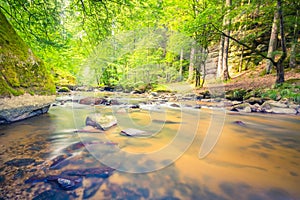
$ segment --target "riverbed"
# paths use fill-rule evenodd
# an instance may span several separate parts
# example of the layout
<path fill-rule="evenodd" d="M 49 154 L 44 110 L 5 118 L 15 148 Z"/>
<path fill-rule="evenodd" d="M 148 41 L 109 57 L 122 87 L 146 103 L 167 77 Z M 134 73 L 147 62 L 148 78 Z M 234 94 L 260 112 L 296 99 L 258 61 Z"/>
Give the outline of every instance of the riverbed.
<path fill-rule="evenodd" d="M 47 114 L 11 124 L 0 126 L 0 199 L 135 199 L 242 199 L 249 200 L 300 199 L 300 192 L 299 188 L 300 180 L 300 117 L 293 115 L 280 115 L 252 113 L 248 114 L 229 112 L 222 109 L 196 109 L 187 106 L 171 107 L 167 105 L 146 105 L 138 109 L 133 109 L 123 106 L 87 106 L 69 102 L 64 105 L 51 107 Z M 101 169 L 106 167 L 113 169 L 112 173 L 106 176 L 81 176 L 81 185 L 66 189 L 50 181 L 45 177 L 58 176 L 69 170 Z M 105 131 L 90 133 L 80 131 L 85 125 L 85 120 L 87 116 L 94 113 L 116 116 L 118 124 Z M 121 135 L 121 131 L 130 128 L 134 128 L 152 133 L 147 137 L 132 137 Z M 53 166 L 53 160 L 60 156 L 65 156 L 63 161 Z M 46 178 L 41 181 L 28 181 L 33 177 Z M 29 160 L 17 163 L 11 161 L 25 158 Z"/>

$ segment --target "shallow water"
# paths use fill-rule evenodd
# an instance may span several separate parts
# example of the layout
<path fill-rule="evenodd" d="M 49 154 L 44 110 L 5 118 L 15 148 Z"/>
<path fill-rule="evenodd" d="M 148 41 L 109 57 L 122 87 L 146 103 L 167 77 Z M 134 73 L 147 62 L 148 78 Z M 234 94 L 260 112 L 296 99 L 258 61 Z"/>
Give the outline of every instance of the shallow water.
<path fill-rule="evenodd" d="M 120 107 L 105 107 L 101 106 L 93 107 L 68 104 L 63 107 L 52 107 L 48 114 L 0 127 L 0 199 L 30 199 L 34 197 L 38 199 L 52 199 L 50 193 L 42 193 L 49 190 L 57 192 L 56 199 L 188 199 L 244 199 L 248 200 L 271 199 L 300 199 L 300 137 L 299 116 L 226 113 L 221 110 L 183 108 L 153 107 L 143 110 L 130 110 Z M 26 183 L 23 182 L 33 176 L 45 177 L 51 175 L 58 175 L 68 170 L 75 169 L 100 168 L 106 165 L 116 169 L 109 178 L 95 177 L 84 177 L 81 187 L 66 191 L 54 184 L 48 182 Z M 73 132 L 84 126 L 86 116 L 92 113 L 99 113 L 109 115 L 115 115 L 118 121 L 118 125 L 102 133 L 91 133 Z M 119 135 L 120 131 L 127 128 L 135 128 L 151 132 L 153 136 L 144 138 L 136 138 Z M 6 163 L 15 158 L 33 158 L 36 162 L 20 166 L 11 166 Z M 60 155 L 66 155 L 67 159 L 57 164 L 54 169 L 50 169 L 53 159 Z M 204 148 L 209 152 L 205 157 L 199 152 Z M 218 129 L 223 130 L 218 139 Z M 79 142 L 83 142 L 85 146 L 75 145 Z"/>

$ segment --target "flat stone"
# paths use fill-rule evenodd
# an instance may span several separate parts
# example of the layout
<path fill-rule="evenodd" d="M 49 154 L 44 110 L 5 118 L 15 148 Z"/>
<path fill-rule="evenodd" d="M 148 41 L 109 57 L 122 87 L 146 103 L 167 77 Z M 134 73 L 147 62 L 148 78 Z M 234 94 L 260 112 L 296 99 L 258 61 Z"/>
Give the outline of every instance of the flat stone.
<path fill-rule="evenodd" d="M 132 128 L 127 128 L 129 129 L 125 129 L 120 132 L 120 134 L 125 136 L 140 137 L 144 137 L 151 136 L 152 134 L 148 132 Z"/>

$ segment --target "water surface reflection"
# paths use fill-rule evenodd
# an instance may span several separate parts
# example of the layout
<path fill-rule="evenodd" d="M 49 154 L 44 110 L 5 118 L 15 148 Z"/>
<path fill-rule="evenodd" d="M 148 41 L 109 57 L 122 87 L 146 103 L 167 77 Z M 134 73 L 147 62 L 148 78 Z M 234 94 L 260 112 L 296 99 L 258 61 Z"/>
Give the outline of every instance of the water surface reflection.
<path fill-rule="evenodd" d="M 183 124 L 181 110 L 167 109 L 163 112 L 150 113 L 145 110 L 131 112 L 118 115 L 119 121 L 130 116 L 137 127 L 160 129 L 152 138 L 132 138 L 119 135 L 119 131 L 132 125 L 124 123 L 110 129 L 104 133 L 77 133 L 73 130 L 83 127 L 87 115 L 94 112 L 109 113 L 112 109 L 101 107 L 52 107 L 48 114 L 12 124 L 0 127 L 0 199 L 57 199 L 225 199 L 243 199 L 248 200 L 271 199 L 300 199 L 299 187 L 300 179 L 300 137 L 299 116 L 267 115 L 244 115 L 227 113 L 221 137 L 212 152 L 203 159 L 199 159 L 199 151 L 205 135 L 211 123 L 211 110 L 205 109 L 198 111 L 185 110 L 187 119 Z M 84 176 L 80 186 L 70 190 L 66 190 L 50 182 L 40 181 L 25 183 L 31 176 L 44 177 L 65 173 L 72 170 L 103 168 L 105 166 L 97 159 L 110 159 L 119 151 L 141 154 L 149 152 L 154 152 L 172 142 L 177 132 L 183 125 L 185 133 L 180 139 L 184 143 L 188 141 L 196 127 L 196 134 L 191 144 L 175 162 L 165 159 L 164 155 L 150 158 L 141 156 L 129 165 L 134 169 L 158 165 L 158 161 L 167 167 L 148 173 L 127 173 L 125 168 L 121 171 L 114 171 L 108 178 L 96 176 Z M 24 160 L 18 163 L 10 164 L 10 160 L 28 158 L 35 160 Z M 177 154 L 179 149 L 175 146 L 169 149 L 169 153 Z M 117 155 L 124 155 L 118 162 L 130 162 L 124 154 Z M 53 163 L 53 159 L 58 159 L 57 164 Z M 91 153 L 89 150 L 96 150 Z"/>

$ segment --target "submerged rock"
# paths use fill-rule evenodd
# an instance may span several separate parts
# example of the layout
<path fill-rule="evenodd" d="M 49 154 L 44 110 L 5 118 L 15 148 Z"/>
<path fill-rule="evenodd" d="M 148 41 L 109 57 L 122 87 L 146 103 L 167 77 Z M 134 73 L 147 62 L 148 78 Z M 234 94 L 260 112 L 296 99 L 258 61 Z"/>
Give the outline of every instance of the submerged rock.
<path fill-rule="evenodd" d="M 87 126 L 91 126 L 96 128 L 100 130 L 104 130 L 104 131 L 108 129 L 113 126 L 117 125 L 117 120 L 114 116 L 108 115 L 108 116 L 96 113 L 96 114 L 89 115 L 86 119 L 86 124 Z"/>
<path fill-rule="evenodd" d="M 2 175 L 0 175 L 0 184 L 5 181 L 5 177 Z"/>
<path fill-rule="evenodd" d="M 242 126 L 246 126 L 246 124 L 244 122 L 240 121 L 234 121 L 235 124 Z"/>
<path fill-rule="evenodd" d="M 83 198 L 86 199 L 93 197 L 97 192 L 103 183 L 105 181 L 101 180 L 97 182 L 93 182 L 90 187 L 85 188 L 83 194 Z"/>
<path fill-rule="evenodd" d="M 52 163 L 49 168 L 50 169 L 59 169 L 68 164 L 66 161 L 66 159 L 72 156 L 72 154 L 62 154 L 64 155 L 60 155 L 51 160 L 52 162 Z"/>
<path fill-rule="evenodd" d="M 75 130 L 75 132 L 88 133 L 102 133 L 102 131 L 92 126 L 86 126 L 81 129 Z"/>
<path fill-rule="evenodd" d="M 14 179 L 22 178 L 24 175 L 24 171 L 22 169 L 18 169 L 16 173 L 13 178 Z"/>
<path fill-rule="evenodd" d="M 112 173 L 115 169 L 108 167 L 101 167 L 99 168 L 91 168 L 83 169 L 67 170 L 62 172 L 62 174 L 70 176 L 80 176 L 91 177 L 108 178 Z"/>
<path fill-rule="evenodd" d="M 33 164 L 35 161 L 35 159 L 27 158 L 23 158 L 19 159 L 14 159 L 9 161 L 5 163 L 6 165 L 19 167 L 23 166 L 27 166 Z"/>
<path fill-rule="evenodd" d="M 35 200 L 48 200 L 52 199 L 59 200 L 69 200 L 70 198 L 69 196 L 66 192 L 57 190 L 48 190 L 46 191 L 45 191 L 39 194 L 32 199 Z"/>
<path fill-rule="evenodd" d="M 73 179 L 61 177 L 60 176 L 57 180 L 57 182 L 61 188 L 66 189 L 64 190 L 74 189 L 78 187 L 82 184 L 82 178 Z"/>
<path fill-rule="evenodd" d="M 127 128 L 129 129 L 125 129 L 120 132 L 121 135 L 127 136 L 140 137 L 145 137 L 150 136 L 153 134 L 145 131 L 144 131 L 132 128 Z"/>

